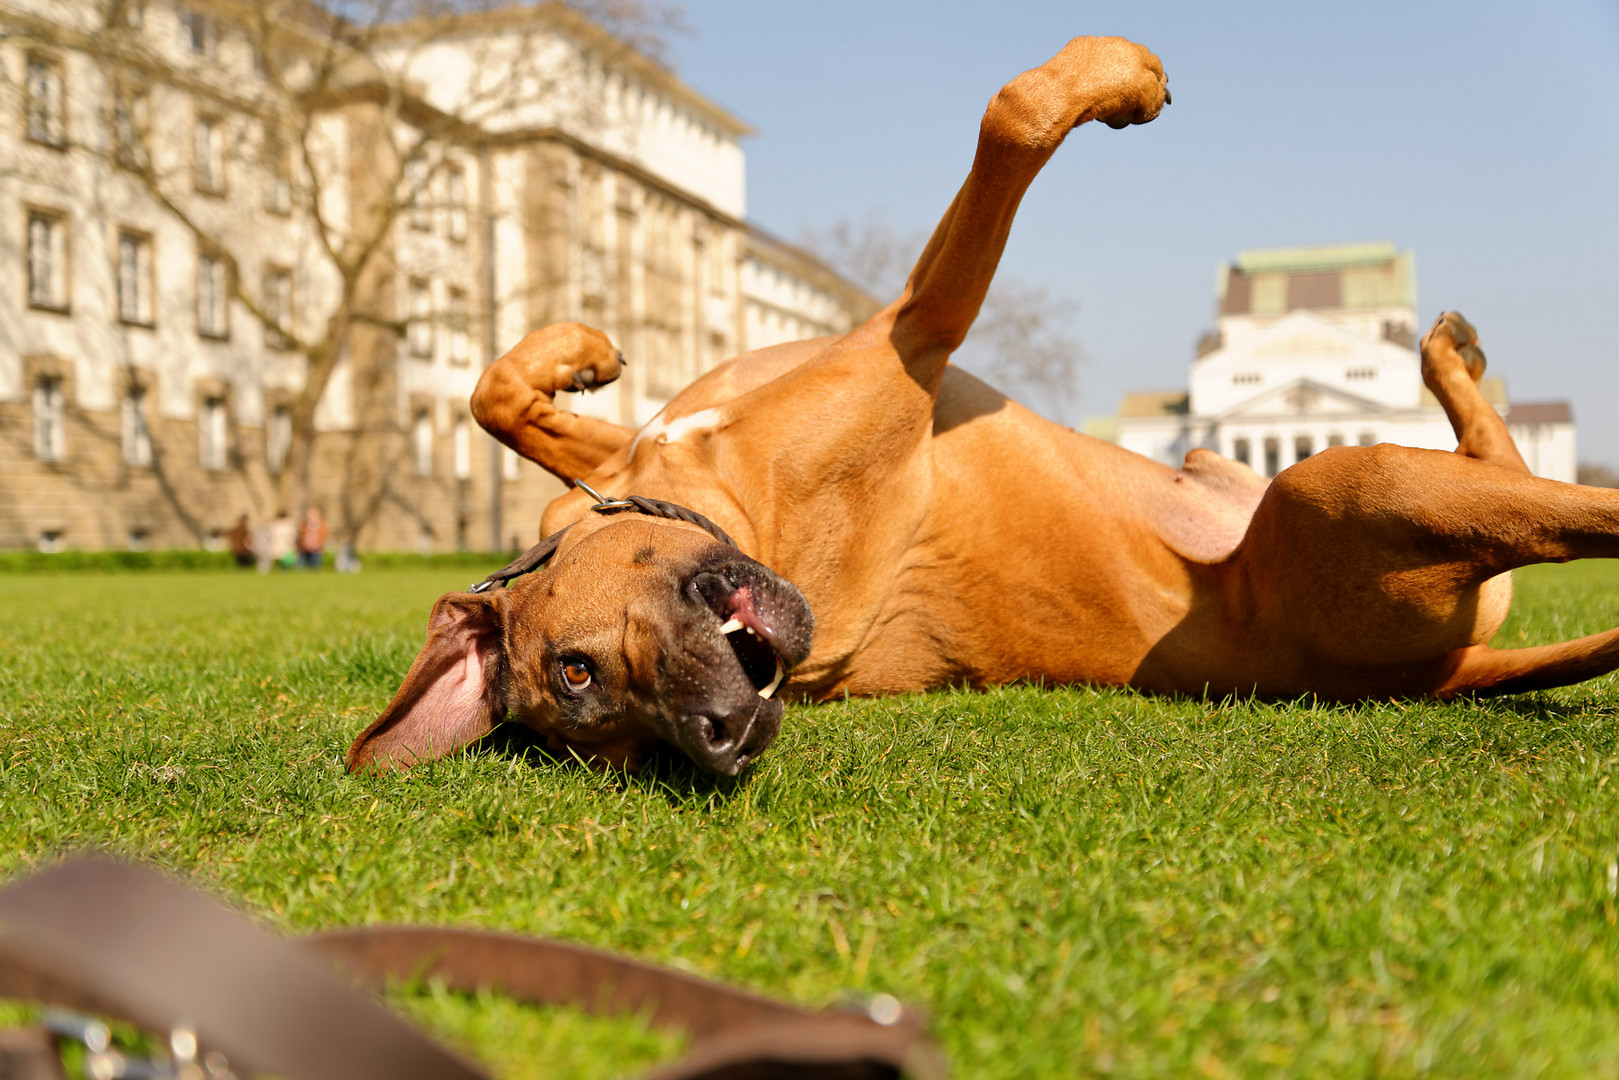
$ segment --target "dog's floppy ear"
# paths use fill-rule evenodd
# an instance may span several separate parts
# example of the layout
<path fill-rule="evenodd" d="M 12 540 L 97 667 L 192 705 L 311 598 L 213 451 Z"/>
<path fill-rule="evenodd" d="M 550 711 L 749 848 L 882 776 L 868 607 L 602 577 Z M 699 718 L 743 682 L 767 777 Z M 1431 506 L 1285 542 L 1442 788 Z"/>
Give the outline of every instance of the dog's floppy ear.
<path fill-rule="evenodd" d="M 497 686 L 508 598 L 504 588 L 482 593 L 449 593 L 438 599 L 430 617 L 427 640 L 391 703 L 355 740 L 345 760 L 350 772 L 366 769 L 384 772 L 443 757 L 458 750 L 488 733 L 498 718 Z"/>

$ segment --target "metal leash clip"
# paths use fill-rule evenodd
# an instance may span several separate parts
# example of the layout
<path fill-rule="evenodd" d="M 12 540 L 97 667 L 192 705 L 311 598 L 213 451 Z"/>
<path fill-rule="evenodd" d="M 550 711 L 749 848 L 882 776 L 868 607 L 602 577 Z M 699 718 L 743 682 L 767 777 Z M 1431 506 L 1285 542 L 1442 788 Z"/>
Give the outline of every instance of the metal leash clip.
<path fill-rule="evenodd" d="M 606 512 L 621 509 L 634 509 L 636 504 L 625 498 L 609 499 L 602 495 L 582 480 L 575 480 L 574 484 L 595 499 L 597 503 L 591 508 L 598 512 Z"/>
<path fill-rule="evenodd" d="M 41 1026 L 59 1038 L 71 1039 L 83 1045 L 86 1051 L 85 1074 L 93 1080 L 237 1080 L 224 1055 L 212 1050 L 199 1060 L 197 1034 L 187 1026 L 176 1027 L 169 1034 L 170 1060 L 129 1057 L 113 1047 L 109 1026 L 98 1018 L 66 1010 L 47 1010 L 41 1020 Z"/>

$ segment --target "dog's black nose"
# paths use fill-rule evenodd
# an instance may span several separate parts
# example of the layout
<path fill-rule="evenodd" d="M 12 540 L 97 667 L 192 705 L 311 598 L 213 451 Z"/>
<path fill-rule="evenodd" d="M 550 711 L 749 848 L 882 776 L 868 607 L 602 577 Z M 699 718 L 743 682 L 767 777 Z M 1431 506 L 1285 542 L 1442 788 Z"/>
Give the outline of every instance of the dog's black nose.
<path fill-rule="evenodd" d="M 721 619 L 727 618 L 729 614 L 729 599 L 738 587 L 731 579 L 722 572 L 704 570 L 694 575 L 686 585 L 688 596 L 694 601 L 704 604 Z"/>
<path fill-rule="evenodd" d="M 778 703 L 762 701 L 756 705 L 750 704 L 733 710 L 690 714 L 681 717 L 676 726 L 676 738 L 679 748 L 695 763 L 709 772 L 725 776 L 736 776 L 772 743 L 779 731 L 782 711 Z"/>

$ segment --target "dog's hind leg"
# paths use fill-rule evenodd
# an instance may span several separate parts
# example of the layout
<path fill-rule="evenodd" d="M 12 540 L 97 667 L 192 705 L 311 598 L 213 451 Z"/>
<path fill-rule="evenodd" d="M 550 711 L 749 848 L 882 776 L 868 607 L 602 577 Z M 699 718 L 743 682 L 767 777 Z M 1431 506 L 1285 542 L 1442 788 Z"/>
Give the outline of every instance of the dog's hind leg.
<path fill-rule="evenodd" d="M 1504 421 L 1480 391 L 1478 385 L 1485 369 L 1486 362 L 1475 328 L 1458 312 L 1446 312 L 1441 314 L 1421 342 L 1422 374 L 1425 383 L 1445 410 L 1458 440 L 1457 453 L 1525 473 L 1529 470 L 1512 440 Z"/>
<path fill-rule="evenodd" d="M 1329 449 L 1285 471 L 1272 481 L 1230 566 L 1226 593 L 1240 622 L 1257 629 L 1256 648 L 1292 658 L 1277 667 L 1290 673 L 1272 685 L 1275 692 L 1322 692 L 1331 696 L 1456 694 L 1473 691 L 1513 691 L 1577 681 L 1619 667 L 1619 633 L 1523 650 L 1491 650 L 1486 645 L 1506 616 L 1510 593 L 1498 587 L 1501 576 L 1522 565 L 1590 558 L 1619 558 L 1619 491 L 1570 485 L 1529 475 L 1520 469 L 1449 453 L 1386 445 Z"/>
<path fill-rule="evenodd" d="M 947 359 L 964 339 L 980 309 L 1008 237 L 1015 212 L 1030 183 L 1074 127 L 1098 118 L 1116 128 L 1152 121 L 1168 101 L 1167 82 L 1160 61 L 1147 49 L 1119 38 L 1076 38 L 1048 62 L 1011 80 L 991 101 L 982 120 L 976 154 L 969 176 L 932 235 L 894 308 L 890 339 L 913 380 L 935 394 Z"/>
<path fill-rule="evenodd" d="M 1528 475 L 1529 471 L 1499 414 L 1477 389 L 1486 364 L 1475 329 L 1457 312 L 1443 313 L 1422 341 L 1423 378 L 1446 411 L 1458 439 L 1457 453 Z M 1619 629 L 1539 647 L 1500 650 L 1479 644 L 1448 655 L 1446 679 L 1434 692 L 1442 698 L 1468 693 L 1512 693 L 1567 685 L 1619 669 Z M 1497 504 L 1494 511 L 1513 515 L 1544 528 L 1573 513 L 1572 535 L 1554 555 L 1552 562 L 1583 557 L 1615 557 L 1613 498 L 1607 491 L 1556 484 L 1556 501 L 1548 505 Z M 1505 573 L 1484 586 L 1504 587 L 1509 579 Z M 1523 553 L 1538 555 L 1535 544 L 1526 544 Z M 1537 557 L 1514 561 L 1514 565 L 1545 560 Z M 1544 490 L 1550 481 L 1536 481 Z"/>
<path fill-rule="evenodd" d="M 471 398 L 471 409 L 479 424 L 499 441 L 567 482 L 584 477 L 633 438 L 632 429 L 556 408 L 554 397 L 557 392 L 594 389 L 617 378 L 622 360 L 604 333 L 579 324 L 555 324 L 530 333 L 483 372 Z"/>

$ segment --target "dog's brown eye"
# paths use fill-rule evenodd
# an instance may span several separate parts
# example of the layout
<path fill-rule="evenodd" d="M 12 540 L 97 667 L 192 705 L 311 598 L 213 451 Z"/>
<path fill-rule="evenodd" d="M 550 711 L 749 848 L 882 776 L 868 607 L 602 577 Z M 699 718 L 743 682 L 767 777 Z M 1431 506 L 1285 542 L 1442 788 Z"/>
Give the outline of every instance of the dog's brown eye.
<path fill-rule="evenodd" d="M 576 691 L 582 691 L 590 686 L 592 679 L 591 673 L 587 665 L 577 661 L 563 662 L 562 669 L 564 680 L 570 689 Z"/>

